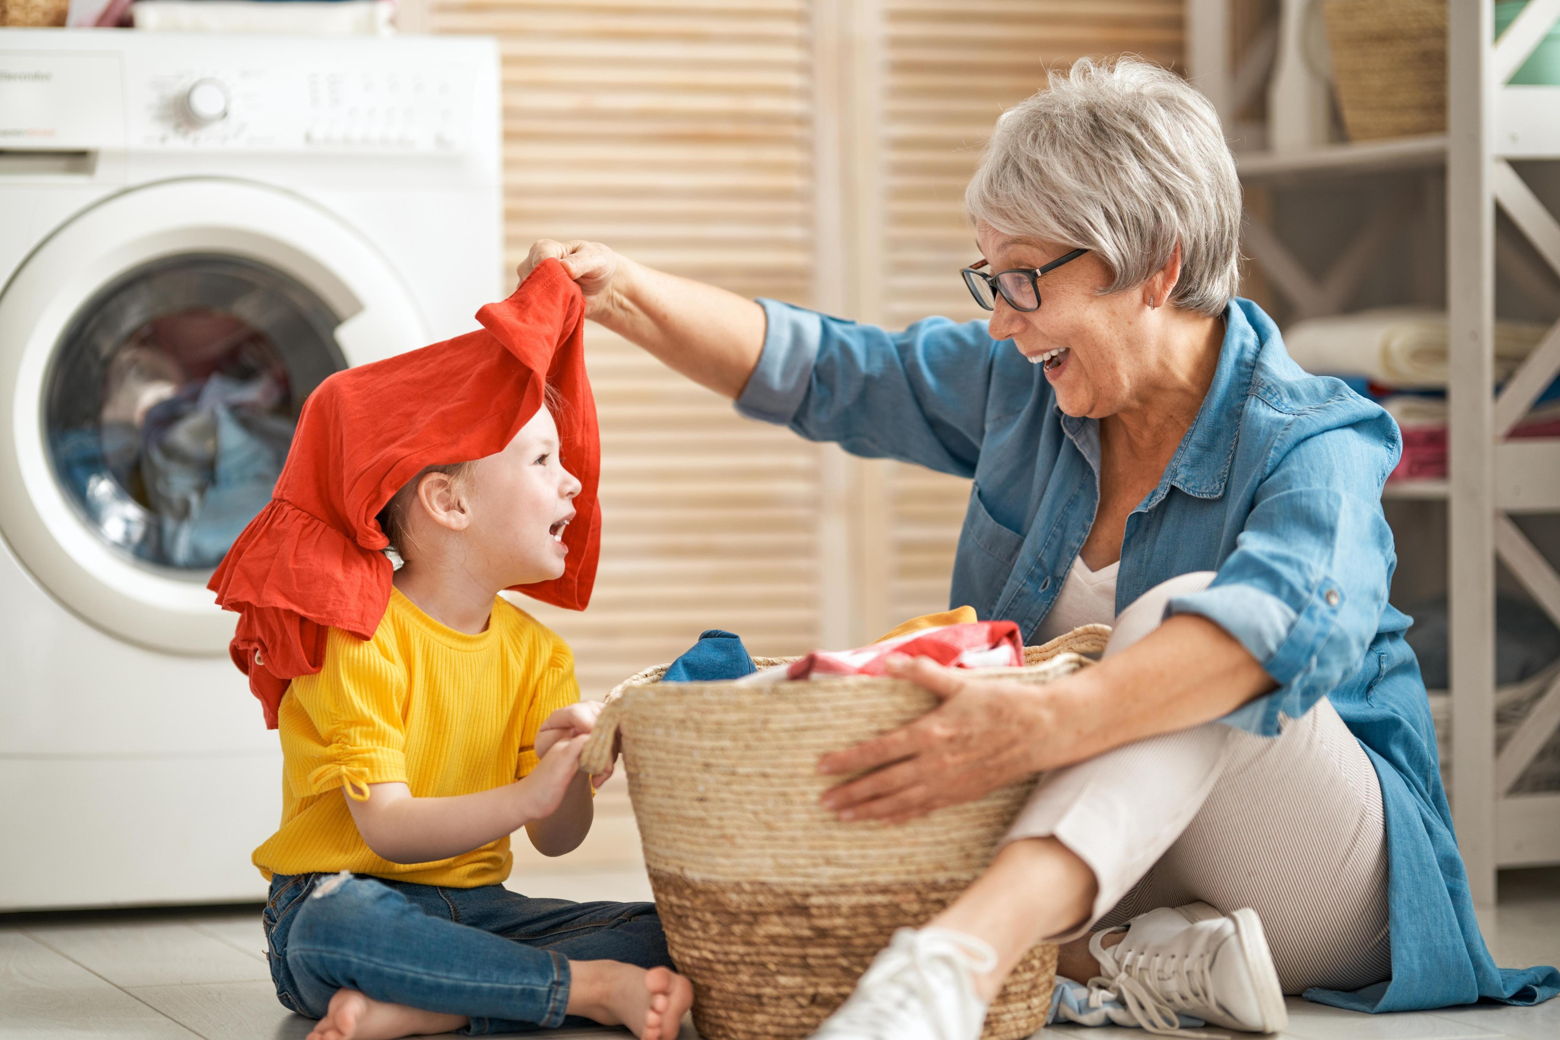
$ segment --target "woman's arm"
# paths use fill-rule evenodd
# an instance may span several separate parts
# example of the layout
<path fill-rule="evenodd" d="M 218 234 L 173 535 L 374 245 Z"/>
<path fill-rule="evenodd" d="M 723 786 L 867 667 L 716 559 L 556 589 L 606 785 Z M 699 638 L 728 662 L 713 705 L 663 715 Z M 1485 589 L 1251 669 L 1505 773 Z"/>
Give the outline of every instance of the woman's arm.
<path fill-rule="evenodd" d="M 536 241 L 517 273 L 522 281 L 542 259 L 558 258 L 581 287 L 586 299 L 588 317 L 639 346 L 679 373 L 733 400 L 741 393 L 757 363 L 764 343 L 765 317 L 760 304 L 717 287 L 655 270 L 630 260 L 597 243 Z"/>
<path fill-rule="evenodd" d="M 1272 459 L 1234 546 L 1208 589 L 1172 597 L 1166 609 L 1173 615 L 1120 653 L 1054 683 L 1038 687 L 974 677 L 913 662 L 903 674 L 942 695 L 944 703 L 920 721 L 822 761 L 834 773 L 878 770 L 827 793 L 834 808 L 901 818 L 976 797 L 1033 772 L 1066 765 L 1146 737 L 1216 720 L 1262 735 L 1276 736 L 1285 718 L 1298 718 L 1361 665 L 1386 605 L 1394 554 L 1378 493 L 1398 454 L 1397 428 L 1381 409 L 1345 393 L 1299 412 L 1276 445 L 1263 450 Z"/>
<path fill-rule="evenodd" d="M 532 772 L 519 781 L 473 794 L 444 797 L 414 797 L 405 783 L 369 783 L 369 797 L 363 801 L 347 798 L 349 810 L 362 838 L 376 855 L 395 863 L 417 863 L 443 859 L 466 853 L 553 814 L 571 797 L 574 788 L 589 780 L 578 773 L 578 757 L 588 736 L 576 736 L 553 746 Z"/>
<path fill-rule="evenodd" d="M 839 775 L 867 773 L 826 792 L 823 804 L 846 819 L 909 819 L 944 806 L 970 801 L 1026 776 L 1078 762 L 1125 744 L 1218 719 L 1274 686 L 1273 681 L 1244 646 L 1213 622 L 1191 614 L 1171 617 L 1139 641 L 1097 664 L 1045 685 L 985 678 L 916 658 L 895 663 L 889 672 L 924 686 L 942 698 L 943 704 L 913 723 L 820 760 L 820 772 Z"/>

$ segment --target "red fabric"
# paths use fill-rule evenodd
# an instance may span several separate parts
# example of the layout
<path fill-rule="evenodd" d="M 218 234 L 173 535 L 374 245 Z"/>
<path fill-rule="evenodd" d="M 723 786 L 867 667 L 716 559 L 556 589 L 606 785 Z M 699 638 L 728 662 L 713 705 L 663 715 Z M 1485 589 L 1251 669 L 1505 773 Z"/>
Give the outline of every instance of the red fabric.
<path fill-rule="evenodd" d="M 308 397 L 272 500 L 242 532 L 211 578 L 218 604 L 240 614 L 229 653 L 262 705 L 267 728 L 276 728 L 278 706 L 292 677 L 320 671 L 328 627 L 370 639 L 383 616 L 391 593 L 392 566 L 382 551 L 389 543 L 374 518 L 398 490 L 427 466 L 475 460 L 501 451 L 543 404 L 544 383 L 552 386 L 565 402 L 555 415 L 564 463 L 583 485 L 573 503 L 576 515 L 563 534 L 568 550 L 565 572 L 559 578 L 514 589 L 544 602 L 579 611 L 588 604 L 597 566 L 600 532 L 598 489 L 600 450 L 595 406 L 585 371 L 581 328 L 585 306 L 578 287 L 555 260 L 539 265 L 509 299 L 483 307 L 476 316 L 483 329 L 401 355 L 331 375 Z"/>
<path fill-rule="evenodd" d="M 786 677 L 795 680 L 831 675 L 858 675 L 879 676 L 885 674 L 884 663 L 889 656 L 926 657 L 945 667 L 1017 667 L 1025 664 L 1023 644 L 1017 623 L 1008 620 L 956 624 L 910 633 L 851 651 L 835 652 L 815 651 L 791 663 L 786 671 Z"/>
<path fill-rule="evenodd" d="M 1449 426 L 1443 423 L 1405 425 L 1401 427 L 1402 447 L 1400 461 L 1387 478 L 1388 482 L 1428 479 L 1445 479 L 1449 473 Z M 1527 421 L 1516 426 L 1507 435 L 1510 439 L 1545 438 L 1560 437 L 1560 419 L 1540 419 Z"/>

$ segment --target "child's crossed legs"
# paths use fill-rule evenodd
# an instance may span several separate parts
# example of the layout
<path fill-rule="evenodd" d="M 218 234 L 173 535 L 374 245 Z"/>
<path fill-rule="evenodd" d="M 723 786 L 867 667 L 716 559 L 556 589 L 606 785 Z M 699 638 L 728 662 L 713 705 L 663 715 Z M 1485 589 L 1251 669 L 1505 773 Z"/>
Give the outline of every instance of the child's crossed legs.
<path fill-rule="evenodd" d="M 277 878 L 266 914 L 272 972 L 283 1004 L 303 1014 L 324 1019 L 313 1035 L 323 1037 L 383 1037 L 459 1029 L 475 1035 L 589 1021 L 630 1026 L 638 1036 L 674 1037 L 692 996 L 687 982 L 664 968 L 670 963 L 658 918 L 651 903 L 584 903 L 528 898 L 497 886 L 461 889 L 330 875 Z"/>

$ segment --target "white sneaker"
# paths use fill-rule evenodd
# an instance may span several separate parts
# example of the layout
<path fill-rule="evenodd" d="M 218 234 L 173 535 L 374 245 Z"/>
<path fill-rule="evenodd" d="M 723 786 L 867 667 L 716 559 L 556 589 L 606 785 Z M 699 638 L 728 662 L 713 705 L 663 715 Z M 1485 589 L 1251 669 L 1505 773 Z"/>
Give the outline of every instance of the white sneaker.
<path fill-rule="evenodd" d="M 1252 909 L 1240 909 L 1227 917 L 1203 902 L 1176 908 L 1160 908 L 1132 919 L 1127 925 L 1093 935 L 1089 948 L 1100 966 L 1100 974 L 1088 985 L 1106 990 L 1143 1029 L 1163 1035 L 1187 1035 L 1177 1015 L 1182 1012 L 1218 1026 L 1241 1031 L 1269 1033 L 1282 1030 L 1288 1021 L 1284 998 L 1259 919 Z M 1101 937 L 1124 928 L 1127 933 L 1118 945 L 1105 949 Z"/>
<path fill-rule="evenodd" d="M 975 993 L 974 975 L 992 970 L 998 961 L 994 949 L 979 939 L 947 929 L 928 927 L 920 929 L 899 928 L 889 945 L 873 961 L 846 1002 L 818 1027 L 811 1040 L 977 1040 L 988 1006 Z"/>

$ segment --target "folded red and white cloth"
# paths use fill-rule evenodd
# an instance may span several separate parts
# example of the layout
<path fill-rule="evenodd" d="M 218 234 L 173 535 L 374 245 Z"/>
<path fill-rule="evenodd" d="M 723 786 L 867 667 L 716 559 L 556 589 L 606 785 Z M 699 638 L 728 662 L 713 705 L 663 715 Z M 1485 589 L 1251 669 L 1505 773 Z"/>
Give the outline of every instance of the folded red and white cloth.
<path fill-rule="evenodd" d="M 1005 620 L 956 624 L 920 629 L 859 648 L 843 651 L 815 651 L 793 662 L 760 670 L 739 680 L 743 683 L 771 682 L 788 679 L 795 680 L 851 675 L 884 675 L 884 661 L 890 656 L 925 657 L 945 666 L 966 668 L 1015 667 L 1024 665 L 1024 652 L 1021 634 L 1015 622 Z"/>

